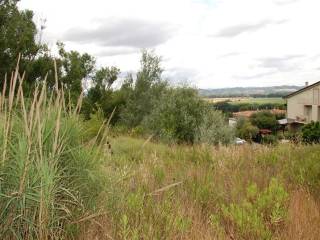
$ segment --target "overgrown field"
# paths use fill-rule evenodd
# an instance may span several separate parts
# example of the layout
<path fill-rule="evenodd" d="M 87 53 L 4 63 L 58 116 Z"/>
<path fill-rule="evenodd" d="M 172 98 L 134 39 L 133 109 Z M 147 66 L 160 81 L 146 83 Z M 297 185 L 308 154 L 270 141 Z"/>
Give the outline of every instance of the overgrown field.
<path fill-rule="evenodd" d="M 110 139 L 112 152 L 104 166 L 105 175 L 109 177 L 109 183 L 100 199 L 100 205 L 107 212 L 87 225 L 87 232 L 82 235 L 83 239 L 99 238 L 114 239 L 317 239 L 320 235 L 319 195 L 320 185 L 320 146 L 281 145 L 277 147 L 270 147 L 254 145 L 215 148 L 208 146 L 167 146 L 133 138 L 120 136 Z"/>
<path fill-rule="evenodd" d="M 0 239 L 263 239 L 318 239 L 320 232 L 319 198 L 320 194 L 320 145 L 281 145 L 274 147 L 256 145 L 220 147 L 206 144 L 184 145 L 164 144 L 147 139 L 128 137 L 109 127 L 109 121 L 93 117 L 88 121 L 84 121 L 79 114 L 81 98 L 75 106 L 69 105 L 67 94 L 56 85 L 51 89 L 42 84 L 36 87 L 33 96 L 26 98 L 23 93 L 23 79 L 16 70 L 10 81 L 6 82 L 0 100 L 0 235 Z"/>

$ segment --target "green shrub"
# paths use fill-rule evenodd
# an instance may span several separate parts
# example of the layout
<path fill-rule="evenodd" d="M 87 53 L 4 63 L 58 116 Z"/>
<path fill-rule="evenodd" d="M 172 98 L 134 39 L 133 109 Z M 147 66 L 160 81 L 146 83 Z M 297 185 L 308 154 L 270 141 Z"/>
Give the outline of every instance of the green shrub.
<path fill-rule="evenodd" d="M 196 142 L 214 144 L 222 143 L 227 144 L 232 140 L 233 136 L 232 129 L 229 129 L 222 114 L 212 109 L 201 99 L 199 97 L 194 89 L 182 87 L 184 88 L 173 88 L 169 90 L 163 95 L 158 103 L 149 116 L 145 119 L 144 124 L 153 134 L 161 139 L 171 142 L 176 142 L 180 143 L 184 142 L 188 143 L 192 143 Z"/>
<path fill-rule="evenodd" d="M 222 215 L 224 220 L 231 223 L 237 235 L 242 239 L 271 239 L 274 233 L 282 224 L 286 217 L 287 212 L 286 203 L 288 199 L 288 194 L 285 190 L 282 184 L 279 183 L 277 179 L 273 178 L 270 182 L 268 187 L 262 191 L 259 191 L 256 184 L 248 185 L 246 197 L 240 204 L 232 203 L 229 205 L 222 205 Z"/>
<path fill-rule="evenodd" d="M 264 144 L 274 145 L 278 143 L 278 139 L 277 136 L 273 135 L 265 135 L 264 137 L 263 135 L 262 142 Z"/>
<path fill-rule="evenodd" d="M 220 144 L 220 143 L 225 145 L 230 143 L 233 141 L 234 137 L 234 129 L 228 126 L 224 117 L 220 112 L 207 108 L 202 115 L 202 121 L 201 125 L 197 128 L 196 137 L 195 136 L 196 141 L 200 143 L 204 143 L 216 145 Z"/>
<path fill-rule="evenodd" d="M 162 96 L 157 105 L 153 109 L 150 115 L 145 119 L 144 124 L 148 128 L 157 136 L 162 139 L 169 141 L 184 142 L 192 143 L 195 139 L 196 129 L 202 124 L 202 114 L 204 106 L 204 102 L 199 98 L 196 91 L 190 88 L 179 88 L 175 89 L 171 89 L 164 94 Z"/>
<path fill-rule="evenodd" d="M 286 131 L 284 134 L 284 138 L 291 141 L 296 143 L 301 142 L 302 135 L 300 131 L 295 132 L 293 131 Z"/>
<path fill-rule="evenodd" d="M 320 152 L 318 146 L 307 146 L 297 154 L 293 155 L 291 159 L 287 163 L 286 171 L 289 178 L 293 179 L 295 183 L 301 186 L 307 186 L 309 190 L 319 196 L 320 190 Z"/>
<path fill-rule="evenodd" d="M 266 111 L 262 111 L 264 112 L 258 112 L 253 114 L 250 118 L 251 123 L 256 126 L 260 129 L 268 129 L 273 131 L 277 130 L 279 125 L 276 119 L 276 116 L 270 112 Z"/>
<path fill-rule="evenodd" d="M 240 118 L 237 122 L 236 129 L 236 136 L 246 140 L 249 141 L 256 137 L 259 132 L 259 129 L 255 126 L 252 125 L 250 121 L 244 118 Z"/>
<path fill-rule="evenodd" d="M 312 122 L 306 125 L 302 128 L 302 137 L 304 142 L 309 143 L 320 143 L 320 122 Z"/>

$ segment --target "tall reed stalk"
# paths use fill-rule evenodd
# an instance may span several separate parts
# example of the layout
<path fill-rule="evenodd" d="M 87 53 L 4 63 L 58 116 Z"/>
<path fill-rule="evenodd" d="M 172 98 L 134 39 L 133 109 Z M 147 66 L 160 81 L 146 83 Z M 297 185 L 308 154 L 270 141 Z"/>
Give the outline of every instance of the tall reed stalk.
<path fill-rule="evenodd" d="M 44 78 L 43 84 L 36 86 L 31 99 L 25 97 L 23 91 L 24 74 L 19 75 L 19 60 L 15 72 L 11 74 L 10 80 L 6 75 L 0 100 L 0 148 L 1 152 L 0 179 L 0 239 L 51 239 L 72 238 L 76 236 L 77 225 L 73 223 L 80 219 L 95 207 L 96 200 L 103 186 L 103 178 L 101 172 L 101 165 L 104 157 L 102 152 L 98 147 L 83 142 L 83 125 L 78 115 L 81 104 L 81 96 L 75 108 L 71 108 L 71 103 L 67 103 L 69 109 L 65 107 L 66 101 L 63 89 L 59 89 L 58 81 L 56 77 L 56 85 L 51 92 L 47 89 Z"/>

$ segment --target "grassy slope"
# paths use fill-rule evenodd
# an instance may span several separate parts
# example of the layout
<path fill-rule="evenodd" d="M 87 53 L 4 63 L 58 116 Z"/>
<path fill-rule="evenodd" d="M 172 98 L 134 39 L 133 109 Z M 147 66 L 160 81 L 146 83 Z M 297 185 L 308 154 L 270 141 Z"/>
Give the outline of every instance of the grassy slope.
<path fill-rule="evenodd" d="M 275 239 L 298 239 L 315 239 L 320 235 L 319 198 L 320 147 L 316 146 L 306 146 L 282 145 L 274 148 L 262 146 L 222 147 L 218 149 L 204 146 L 191 147 L 187 146 L 175 146 L 169 147 L 165 145 L 146 142 L 144 140 L 127 137 L 118 137 L 111 140 L 113 154 L 108 161 L 105 168 L 106 174 L 111 178 L 105 194 L 101 198 L 101 205 L 106 209 L 107 213 L 88 226 L 88 231 L 83 235 L 83 239 L 107 237 L 115 239 Z"/>

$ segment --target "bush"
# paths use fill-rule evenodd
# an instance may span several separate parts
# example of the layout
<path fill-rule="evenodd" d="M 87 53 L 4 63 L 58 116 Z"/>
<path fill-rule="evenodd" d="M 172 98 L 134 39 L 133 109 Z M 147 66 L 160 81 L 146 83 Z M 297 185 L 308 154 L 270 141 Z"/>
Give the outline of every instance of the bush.
<path fill-rule="evenodd" d="M 258 112 L 253 114 L 250 118 L 251 123 L 255 126 L 256 126 L 260 129 L 268 129 L 273 131 L 277 130 L 278 126 L 279 126 L 277 121 L 275 115 L 269 112 L 265 111 L 263 112 Z"/>
<path fill-rule="evenodd" d="M 177 88 L 173 89 L 169 89 L 160 99 L 158 103 L 154 108 L 149 116 L 145 118 L 144 125 L 154 134 L 158 137 L 167 141 L 180 143 L 184 142 L 187 143 L 202 142 L 212 144 L 217 144 L 220 142 L 225 144 L 231 142 L 233 135 L 232 130 L 226 124 L 222 114 L 211 109 L 197 94 L 196 90 L 189 88 Z"/>
<path fill-rule="evenodd" d="M 259 132 L 259 129 L 255 126 L 252 125 L 250 121 L 244 118 L 240 118 L 237 122 L 236 129 L 236 133 L 237 137 L 239 137 L 248 141 L 250 141 L 254 138 L 256 137 Z"/>
<path fill-rule="evenodd" d="M 222 205 L 222 213 L 224 220 L 230 222 L 234 228 L 234 230 L 239 237 L 243 239 L 271 239 L 274 232 L 281 224 L 285 219 L 287 212 L 286 203 L 288 199 L 288 194 L 285 190 L 282 184 L 279 183 L 277 179 L 273 178 L 270 182 L 268 187 L 261 192 L 259 192 L 256 184 L 251 184 L 247 189 L 246 197 L 240 204 L 232 203 L 228 206 Z"/>
<path fill-rule="evenodd" d="M 150 115 L 144 120 L 144 124 L 158 137 L 165 140 L 170 141 L 193 143 L 195 139 L 196 129 L 201 125 L 202 121 L 204 103 L 197 95 L 197 93 L 194 89 L 188 88 L 169 89 L 165 94 L 163 94 L 158 103 L 153 109 Z"/>
<path fill-rule="evenodd" d="M 312 122 L 306 125 L 302 128 L 302 137 L 304 142 L 309 143 L 320 143 L 320 123 L 318 122 Z"/>
<path fill-rule="evenodd" d="M 288 131 L 284 133 L 284 138 L 291 141 L 295 143 L 297 143 L 301 141 L 301 132 L 297 131 L 299 132 Z"/>
<path fill-rule="evenodd" d="M 262 137 L 262 143 L 265 144 L 274 145 L 278 143 L 278 139 L 277 136 L 273 135 L 264 135 L 266 136 Z"/>
<path fill-rule="evenodd" d="M 224 116 L 219 112 L 208 108 L 204 111 L 203 116 L 202 122 L 201 124 L 197 130 L 196 135 L 196 141 L 200 143 L 205 143 L 210 144 L 217 145 L 220 143 L 225 145 L 230 143 L 233 141 L 234 137 L 234 129 L 230 127 L 227 125 Z"/>

